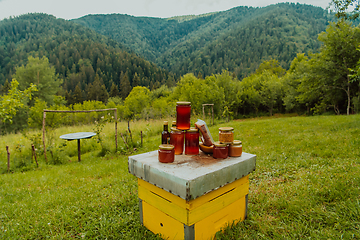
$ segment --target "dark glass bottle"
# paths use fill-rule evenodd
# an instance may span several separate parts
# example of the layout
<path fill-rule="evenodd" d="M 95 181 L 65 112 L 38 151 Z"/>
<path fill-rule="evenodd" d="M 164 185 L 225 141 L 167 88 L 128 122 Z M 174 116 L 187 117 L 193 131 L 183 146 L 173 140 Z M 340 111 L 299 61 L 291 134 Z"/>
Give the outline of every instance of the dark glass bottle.
<path fill-rule="evenodd" d="M 162 135 L 162 142 L 160 143 L 165 144 L 169 144 L 170 142 L 170 132 L 168 130 L 168 121 L 164 121 L 164 125 Z"/>

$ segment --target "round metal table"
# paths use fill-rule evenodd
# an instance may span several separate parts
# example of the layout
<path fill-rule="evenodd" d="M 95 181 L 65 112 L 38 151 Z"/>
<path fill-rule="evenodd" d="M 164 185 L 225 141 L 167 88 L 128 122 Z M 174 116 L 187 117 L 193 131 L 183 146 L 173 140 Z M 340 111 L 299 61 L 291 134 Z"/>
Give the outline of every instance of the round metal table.
<path fill-rule="evenodd" d="M 62 139 L 64 139 L 69 141 L 76 140 L 77 140 L 78 144 L 78 160 L 80 163 L 81 159 L 80 141 L 80 139 L 85 139 L 90 138 L 96 135 L 96 133 L 92 132 L 76 132 L 78 133 L 74 133 L 66 134 L 59 137 Z"/>

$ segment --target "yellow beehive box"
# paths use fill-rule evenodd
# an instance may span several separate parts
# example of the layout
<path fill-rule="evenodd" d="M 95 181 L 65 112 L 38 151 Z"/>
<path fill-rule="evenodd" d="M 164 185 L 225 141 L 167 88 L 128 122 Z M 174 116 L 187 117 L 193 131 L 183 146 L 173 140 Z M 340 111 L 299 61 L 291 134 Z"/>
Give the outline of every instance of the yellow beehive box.
<path fill-rule="evenodd" d="M 224 227 L 229 223 L 242 221 L 246 218 L 247 208 L 247 199 L 249 188 L 249 184 L 248 175 L 236 181 L 193 200 L 187 201 L 164 190 L 140 179 L 138 181 L 139 206 L 142 224 L 154 233 L 159 234 L 168 239 L 209 239 L 213 237 L 217 231 Z"/>
<path fill-rule="evenodd" d="M 140 218 L 143 225 L 156 234 L 160 234 L 167 239 L 210 239 L 223 227 L 230 223 L 245 220 L 247 212 L 247 201 L 249 190 L 249 173 L 255 170 L 256 156 L 251 154 L 245 153 L 240 157 L 215 160 L 211 157 L 201 154 L 196 156 L 176 155 L 174 163 L 163 164 L 158 162 L 156 151 L 129 157 L 129 172 L 138 178 L 138 190 L 140 214 Z"/>

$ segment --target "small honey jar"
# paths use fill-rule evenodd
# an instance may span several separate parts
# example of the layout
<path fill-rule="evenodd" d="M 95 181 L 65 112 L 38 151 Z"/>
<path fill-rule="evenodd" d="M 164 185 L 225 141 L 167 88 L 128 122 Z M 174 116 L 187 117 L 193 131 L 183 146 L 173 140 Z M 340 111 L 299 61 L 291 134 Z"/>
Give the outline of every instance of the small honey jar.
<path fill-rule="evenodd" d="M 170 144 L 163 144 L 159 146 L 158 154 L 158 158 L 159 162 L 166 163 L 170 163 L 174 162 L 175 154 L 174 146 Z"/>
<path fill-rule="evenodd" d="M 215 158 L 219 158 L 224 159 L 228 157 L 229 152 L 227 144 L 222 143 L 218 142 L 216 142 L 214 143 L 213 152 L 213 157 Z"/>
<path fill-rule="evenodd" d="M 229 156 L 232 157 L 240 157 L 242 154 L 242 142 L 238 140 L 234 140 L 232 144 L 229 145 Z"/>
<path fill-rule="evenodd" d="M 219 141 L 220 143 L 231 144 L 234 140 L 234 128 L 230 127 L 223 127 L 219 128 Z"/>

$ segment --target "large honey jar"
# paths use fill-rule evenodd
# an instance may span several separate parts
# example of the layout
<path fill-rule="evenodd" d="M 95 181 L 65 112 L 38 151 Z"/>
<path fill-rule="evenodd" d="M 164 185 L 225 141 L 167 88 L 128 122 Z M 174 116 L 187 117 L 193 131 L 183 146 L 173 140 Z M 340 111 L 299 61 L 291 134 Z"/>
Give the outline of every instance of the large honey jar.
<path fill-rule="evenodd" d="M 188 155 L 195 155 L 199 154 L 199 130 L 196 128 L 191 128 L 185 132 L 185 154 Z"/>
<path fill-rule="evenodd" d="M 191 103 L 189 102 L 177 102 L 176 109 L 176 128 L 182 130 L 186 130 L 190 129 L 190 121 L 191 107 Z"/>

